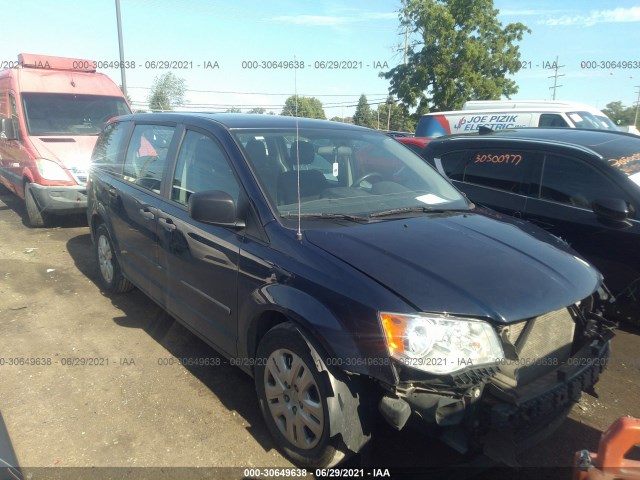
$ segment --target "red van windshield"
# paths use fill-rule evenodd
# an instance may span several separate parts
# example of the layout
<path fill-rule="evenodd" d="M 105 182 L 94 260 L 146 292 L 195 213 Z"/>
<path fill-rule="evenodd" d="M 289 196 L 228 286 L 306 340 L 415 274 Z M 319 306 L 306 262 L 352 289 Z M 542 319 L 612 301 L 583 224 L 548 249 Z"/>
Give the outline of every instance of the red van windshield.
<path fill-rule="evenodd" d="M 106 96 L 50 93 L 23 93 L 22 98 L 27 128 L 30 135 L 98 135 L 104 123 L 111 118 L 116 116 L 130 113 L 130 109 L 123 98 Z"/>

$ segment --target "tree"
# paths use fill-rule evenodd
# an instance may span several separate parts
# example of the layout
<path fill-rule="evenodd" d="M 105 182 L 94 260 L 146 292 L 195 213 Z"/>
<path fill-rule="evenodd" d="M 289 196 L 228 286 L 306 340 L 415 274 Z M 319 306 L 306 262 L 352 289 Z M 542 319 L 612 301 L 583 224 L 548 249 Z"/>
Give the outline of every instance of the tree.
<path fill-rule="evenodd" d="M 624 107 L 621 101 L 614 101 L 616 102 L 611 102 L 606 105 L 606 108 L 602 109 L 602 112 L 606 114 L 616 125 L 634 125 L 635 117 L 635 107 Z"/>
<path fill-rule="evenodd" d="M 265 114 L 266 111 L 267 110 L 261 107 L 255 107 L 248 111 L 248 113 L 253 114 Z"/>
<path fill-rule="evenodd" d="M 234 106 L 233 106 L 224 111 L 227 113 L 242 113 L 240 108 L 238 108 Z"/>
<path fill-rule="evenodd" d="M 148 97 L 149 107 L 152 112 L 173 110 L 173 107 L 184 103 L 185 85 L 185 80 L 176 76 L 172 72 L 168 72 L 155 78 Z"/>
<path fill-rule="evenodd" d="M 384 104 L 379 105 L 375 115 L 375 121 L 377 127 L 377 119 L 379 114 L 380 123 L 379 124 L 381 130 L 387 130 L 387 125 L 389 122 L 389 130 L 415 132 L 415 120 L 411 116 L 407 107 L 401 103 L 396 104 L 392 97 L 388 97 L 387 102 Z"/>
<path fill-rule="evenodd" d="M 321 101 L 314 97 L 303 97 L 297 96 L 297 116 L 302 117 L 322 119 L 326 119 L 325 113 Z M 281 115 L 290 116 L 296 116 L 296 96 L 290 96 L 285 102 Z"/>
<path fill-rule="evenodd" d="M 493 0 L 404 0 L 399 15 L 402 31 L 408 31 L 412 40 L 407 47 L 407 62 L 379 75 L 390 81 L 390 92 L 409 107 L 418 107 L 417 114 L 427 113 L 429 109 L 442 110 L 460 109 L 465 101 L 472 99 L 485 100 L 511 96 L 518 91 L 517 84 L 506 76 L 517 72 L 520 68 L 520 52 L 516 42 L 521 41 L 525 32 L 531 32 L 523 23 L 514 23 L 503 26 L 497 19 L 498 10 L 493 8 Z"/>
<path fill-rule="evenodd" d="M 366 96 L 363 93 L 360 98 L 353 117 L 353 123 L 357 125 L 373 128 L 375 128 L 375 124 L 372 111 L 368 103 Z"/>

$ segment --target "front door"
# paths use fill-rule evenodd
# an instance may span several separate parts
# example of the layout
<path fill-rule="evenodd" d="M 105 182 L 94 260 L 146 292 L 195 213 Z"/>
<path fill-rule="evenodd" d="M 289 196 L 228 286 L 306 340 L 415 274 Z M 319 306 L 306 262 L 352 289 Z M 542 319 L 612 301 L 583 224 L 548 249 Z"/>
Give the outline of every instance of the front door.
<path fill-rule="evenodd" d="M 158 214 L 159 263 L 166 272 L 166 289 L 168 310 L 222 351 L 230 355 L 236 354 L 237 322 L 237 290 L 239 251 L 243 235 L 233 228 L 204 224 L 191 219 L 188 213 L 188 199 L 193 192 L 219 190 L 228 193 L 238 203 L 240 188 L 224 150 L 214 137 L 202 131 L 187 129 L 179 150 L 171 187 L 170 200 Z"/>

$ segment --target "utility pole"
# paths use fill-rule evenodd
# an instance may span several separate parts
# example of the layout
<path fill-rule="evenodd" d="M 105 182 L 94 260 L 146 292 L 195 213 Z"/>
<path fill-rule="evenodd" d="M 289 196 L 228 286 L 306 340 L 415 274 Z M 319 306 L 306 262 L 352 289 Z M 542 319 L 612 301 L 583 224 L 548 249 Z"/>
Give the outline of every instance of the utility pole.
<path fill-rule="evenodd" d="M 558 65 L 558 57 L 556 57 L 556 59 L 554 63 L 555 67 L 554 68 L 555 74 L 547 78 L 554 78 L 554 82 L 553 87 L 548 87 L 553 90 L 552 99 L 552 100 L 556 100 L 556 89 L 560 87 L 562 87 L 562 85 L 557 85 L 557 81 L 558 77 L 565 76 L 564 74 L 558 74 L 559 67 L 563 69 L 564 65 Z"/>
<path fill-rule="evenodd" d="M 389 97 L 386 103 L 387 103 L 388 109 L 388 114 L 387 131 L 391 130 L 390 129 L 390 125 L 391 107 L 393 106 L 394 102 L 392 98 L 390 97 Z"/>
<path fill-rule="evenodd" d="M 120 60 L 120 64 L 122 83 L 122 90 L 125 96 L 127 96 L 127 91 L 125 71 L 124 60 L 124 55 L 122 33 L 121 17 L 120 8 L 120 0 L 115 0 L 116 8 L 117 25 L 118 33 L 119 48 Z"/>
<path fill-rule="evenodd" d="M 640 106 L 640 85 L 634 87 L 637 88 L 638 88 L 638 97 L 636 103 L 636 109 L 634 122 L 634 126 L 637 127 L 638 123 L 638 119 Z"/>

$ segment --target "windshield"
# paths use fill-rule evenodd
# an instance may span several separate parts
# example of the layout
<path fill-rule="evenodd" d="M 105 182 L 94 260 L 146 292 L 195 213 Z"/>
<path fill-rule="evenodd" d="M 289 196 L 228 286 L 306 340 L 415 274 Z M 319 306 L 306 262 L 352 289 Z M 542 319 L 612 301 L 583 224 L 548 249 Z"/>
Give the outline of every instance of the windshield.
<path fill-rule="evenodd" d="M 576 128 L 587 129 L 603 129 L 607 128 L 592 114 L 588 112 L 584 111 L 568 112 L 567 114 L 571 120 L 574 124 Z"/>
<path fill-rule="evenodd" d="M 595 118 L 597 119 L 600 124 L 599 128 L 604 129 L 616 131 L 618 131 L 618 129 L 611 119 L 610 120 L 607 116 L 594 114 Z"/>
<path fill-rule="evenodd" d="M 610 165 L 618 169 L 624 173 L 632 179 L 636 183 L 640 185 L 640 153 L 637 153 L 615 159 L 609 159 Z"/>
<path fill-rule="evenodd" d="M 118 97 L 49 93 L 23 93 L 22 97 L 27 127 L 30 135 L 98 135 L 102 127 L 110 118 L 120 115 L 129 114 L 130 110 L 123 98 Z"/>
<path fill-rule="evenodd" d="M 295 130 L 240 131 L 234 134 L 245 153 L 259 181 L 274 207 L 284 217 L 298 215 L 298 184 L 300 201 L 300 212 L 303 216 L 324 215 L 348 215 L 361 217 L 397 209 L 437 210 L 468 209 L 468 203 L 458 191 L 423 160 L 390 137 L 374 132 L 324 128 L 320 129 L 300 129 L 297 136 Z"/>

